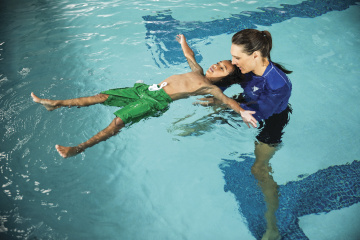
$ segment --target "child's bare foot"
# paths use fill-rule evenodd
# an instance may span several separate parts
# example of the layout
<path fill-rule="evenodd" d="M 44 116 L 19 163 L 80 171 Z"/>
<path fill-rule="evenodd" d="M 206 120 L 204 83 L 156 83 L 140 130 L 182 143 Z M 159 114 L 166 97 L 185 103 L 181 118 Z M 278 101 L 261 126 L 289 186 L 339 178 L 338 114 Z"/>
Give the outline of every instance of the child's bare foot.
<path fill-rule="evenodd" d="M 73 156 L 74 156 L 82 152 L 84 150 L 78 147 L 66 147 L 58 145 L 55 146 L 55 147 L 58 152 L 63 158 L 67 158 Z"/>
<path fill-rule="evenodd" d="M 59 106 L 55 106 L 55 101 L 53 100 L 46 99 L 42 99 L 38 97 L 32 92 L 31 94 L 31 98 L 32 97 L 34 102 L 42 104 L 48 111 L 51 111 L 57 108 L 59 108 Z"/>
<path fill-rule="evenodd" d="M 281 236 L 278 230 L 272 229 L 267 229 L 267 230 L 264 235 L 263 234 L 262 240 L 280 240 L 281 238 Z"/>

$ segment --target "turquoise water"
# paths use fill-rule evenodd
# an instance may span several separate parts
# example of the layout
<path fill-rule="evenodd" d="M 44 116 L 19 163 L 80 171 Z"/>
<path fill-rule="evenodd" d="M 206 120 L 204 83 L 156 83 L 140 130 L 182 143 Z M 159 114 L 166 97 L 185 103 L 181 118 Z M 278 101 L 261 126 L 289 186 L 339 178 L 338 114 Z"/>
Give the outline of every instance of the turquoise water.
<path fill-rule="evenodd" d="M 0 122 L 1 218 L 1 238 L 12 239 L 257 239 L 263 228 L 253 228 L 257 211 L 252 202 L 263 204 L 262 200 L 254 201 L 257 189 L 251 176 L 248 162 L 252 161 L 256 130 L 245 128 L 236 115 L 225 113 L 207 116 L 215 112 L 212 108 L 193 106 L 194 98 L 174 102 L 168 111 L 160 117 L 142 121 L 74 158 L 62 159 L 55 150 L 55 144 L 72 145 L 82 142 L 110 123 L 115 109 L 98 105 L 85 108 L 65 108 L 50 112 L 31 101 L 30 91 L 42 97 L 63 99 L 91 95 L 110 88 L 128 86 L 141 79 L 150 84 L 159 82 L 170 75 L 189 70 L 174 39 L 177 33 L 184 32 L 204 69 L 221 59 L 230 59 L 230 40 L 238 25 L 269 30 L 273 36 L 274 46 L 271 58 L 295 72 L 290 75 L 293 85 L 291 101 L 294 111 L 290 123 L 286 128 L 282 147 L 271 161 L 274 172 L 273 176 L 282 191 L 279 213 L 280 228 L 286 239 L 356 239 L 359 235 L 360 192 L 359 187 L 359 121 L 359 81 L 360 7 L 353 1 L 344 1 L 345 6 L 330 0 L 325 6 L 317 1 L 235 1 L 228 2 L 190 1 L 58 1 L 27 1 L 3 1 L 0 5 Z M 237 93 L 241 89 L 233 87 L 225 91 L 228 96 Z M 288 219 L 296 223 L 296 230 L 290 228 Z M 244 179 L 233 189 L 234 179 Z M 345 183 L 338 189 L 337 183 Z"/>

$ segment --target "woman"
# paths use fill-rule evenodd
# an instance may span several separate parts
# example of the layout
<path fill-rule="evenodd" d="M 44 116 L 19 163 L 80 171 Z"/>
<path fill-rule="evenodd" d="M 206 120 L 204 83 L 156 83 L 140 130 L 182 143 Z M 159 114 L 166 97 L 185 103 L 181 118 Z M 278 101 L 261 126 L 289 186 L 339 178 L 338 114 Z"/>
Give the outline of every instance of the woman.
<path fill-rule="evenodd" d="M 286 75 L 292 73 L 281 65 L 271 61 L 270 52 L 272 48 L 272 38 L 270 32 L 253 29 L 245 29 L 233 35 L 231 49 L 232 63 L 238 67 L 243 75 L 240 84 L 244 91 L 239 97 L 240 104 L 243 109 L 257 112 L 253 115 L 260 124 L 260 132 L 255 143 L 255 162 L 251 169 L 252 173 L 258 181 L 264 195 L 267 206 L 265 217 L 267 224 L 267 229 L 262 239 L 280 239 L 281 237 L 277 227 L 275 213 L 279 204 L 277 185 L 270 174 L 272 170 L 269 164 L 270 159 L 274 154 L 283 134 L 283 129 L 289 120 L 289 115 L 292 111 L 289 102 L 292 88 L 292 84 Z"/>

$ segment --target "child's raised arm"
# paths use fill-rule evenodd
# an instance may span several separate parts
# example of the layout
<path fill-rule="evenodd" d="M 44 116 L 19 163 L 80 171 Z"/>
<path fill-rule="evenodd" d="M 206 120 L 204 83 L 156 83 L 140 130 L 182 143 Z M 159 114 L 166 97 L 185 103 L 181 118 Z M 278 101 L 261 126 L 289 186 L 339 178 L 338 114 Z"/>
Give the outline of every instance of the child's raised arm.
<path fill-rule="evenodd" d="M 184 55 L 186 58 L 190 67 L 193 72 L 196 72 L 202 75 L 204 75 L 202 67 L 196 62 L 195 55 L 191 48 L 187 44 L 185 36 L 181 34 L 177 35 L 176 39 L 181 45 Z"/>

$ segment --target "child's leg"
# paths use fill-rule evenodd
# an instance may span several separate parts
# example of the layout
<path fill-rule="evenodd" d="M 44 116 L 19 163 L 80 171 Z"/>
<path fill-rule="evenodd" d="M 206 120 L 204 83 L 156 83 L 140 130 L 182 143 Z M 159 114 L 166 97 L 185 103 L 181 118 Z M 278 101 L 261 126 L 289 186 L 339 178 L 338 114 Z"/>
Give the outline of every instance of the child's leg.
<path fill-rule="evenodd" d="M 57 108 L 62 107 L 68 106 L 69 107 L 74 106 L 78 106 L 80 107 L 93 105 L 98 103 L 102 103 L 106 101 L 109 95 L 105 94 L 98 94 L 94 96 L 77 98 L 73 99 L 63 100 L 58 100 L 42 99 L 38 97 L 33 93 L 31 93 L 31 97 L 32 97 L 34 102 L 42 104 L 47 110 L 51 111 Z"/>
<path fill-rule="evenodd" d="M 96 144 L 102 141 L 106 140 L 112 136 L 116 135 L 119 131 L 119 130 L 125 126 L 124 122 L 118 117 L 116 117 L 110 124 L 109 126 L 98 133 L 85 142 L 73 147 L 66 147 L 58 145 L 55 146 L 60 155 L 65 158 L 70 157 L 76 155 L 81 152 L 82 152 L 87 148 L 91 147 Z"/>

